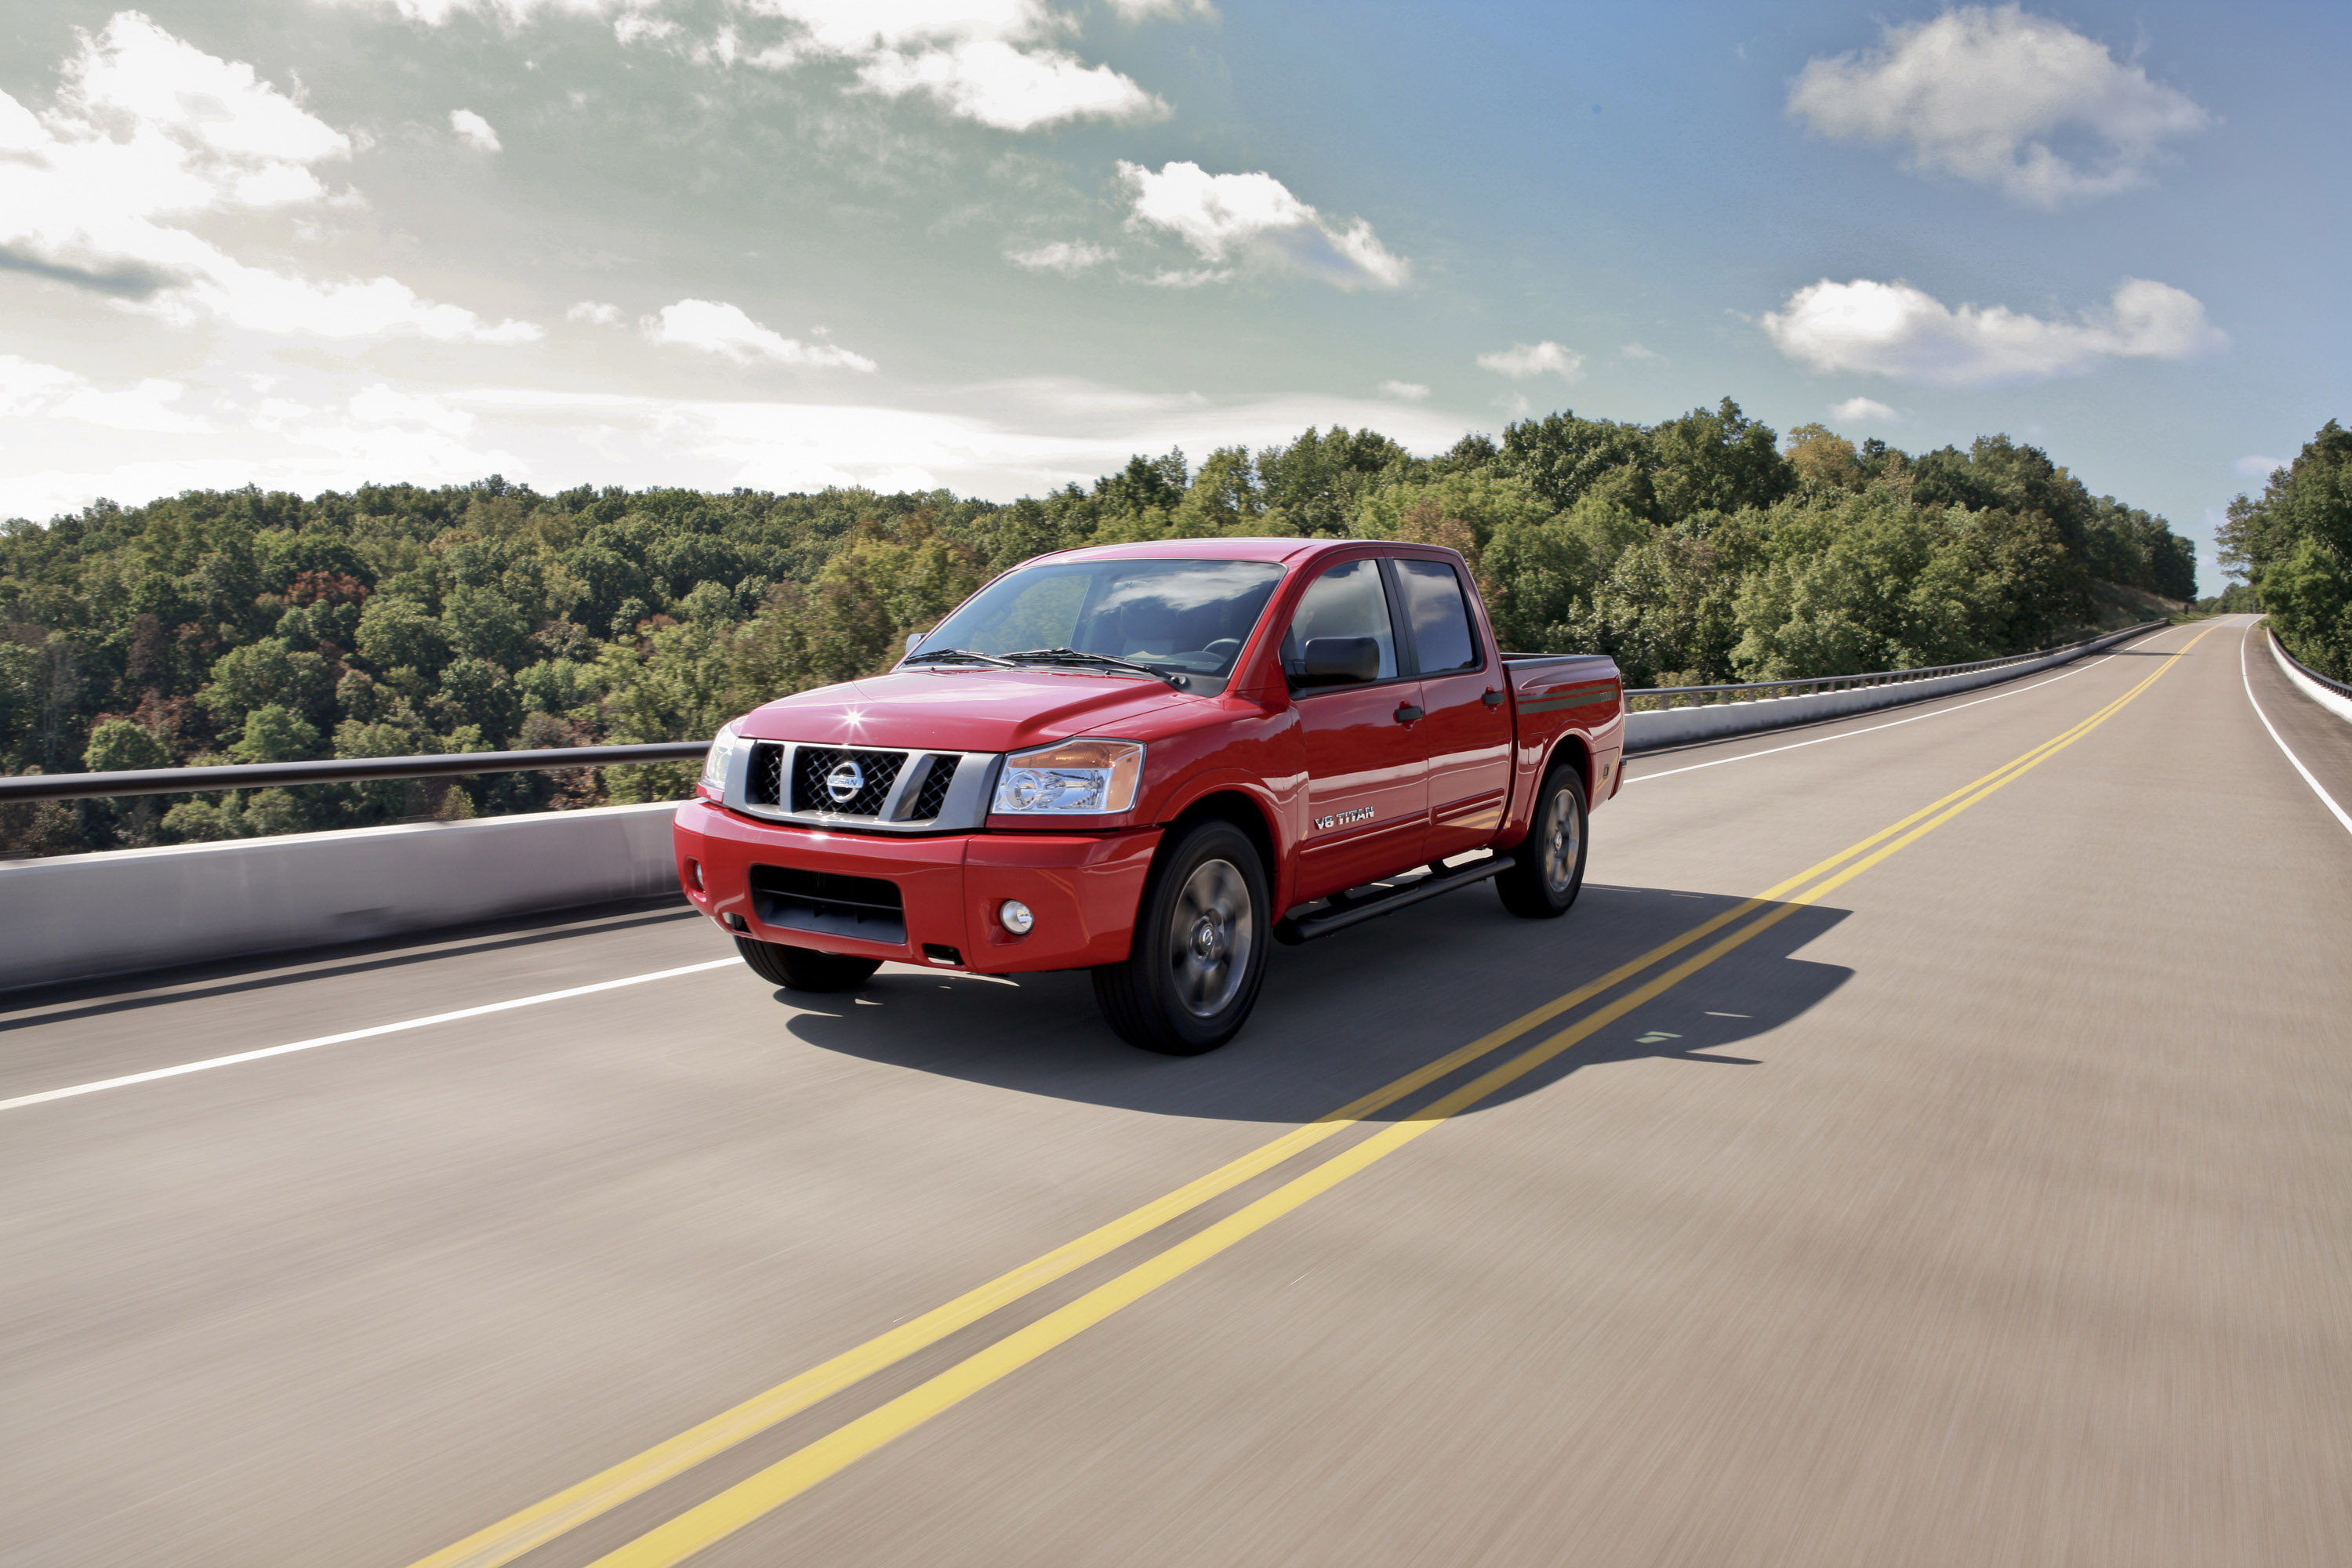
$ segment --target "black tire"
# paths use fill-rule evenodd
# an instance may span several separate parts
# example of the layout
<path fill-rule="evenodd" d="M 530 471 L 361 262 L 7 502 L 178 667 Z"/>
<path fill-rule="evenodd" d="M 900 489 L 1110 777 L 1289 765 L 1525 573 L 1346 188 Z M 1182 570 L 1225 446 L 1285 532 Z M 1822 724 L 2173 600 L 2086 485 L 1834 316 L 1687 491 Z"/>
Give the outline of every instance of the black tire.
<path fill-rule="evenodd" d="M 1578 769 L 1570 763 L 1558 763 L 1547 773 L 1538 795 L 1535 818 L 1527 838 L 1513 851 L 1518 863 L 1493 879 L 1504 906 L 1514 915 L 1534 919 L 1554 919 L 1567 912 L 1580 890 L 1589 845 L 1589 814 L 1584 785 Z"/>
<path fill-rule="evenodd" d="M 740 936 L 734 942 L 746 963 L 758 975 L 784 989 L 814 993 L 839 992 L 857 988 L 878 969 L 881 960 L 845 956 Z"/>
<path fill-rule="evenodd" d="M 1123 1040 L 1141 1048 L 1167 1055 L 1193 1056 L 1223 1045 L 1242 1028 L 1259 994 L 1273 924 L 1263 863 L 1250 838 L 1228 822 L 1211 820 L 1197 824 L 1163 847 L 1144 890 L 1129 959 L 1092 971 L 1097 998 L 1107 1023 Z"/>

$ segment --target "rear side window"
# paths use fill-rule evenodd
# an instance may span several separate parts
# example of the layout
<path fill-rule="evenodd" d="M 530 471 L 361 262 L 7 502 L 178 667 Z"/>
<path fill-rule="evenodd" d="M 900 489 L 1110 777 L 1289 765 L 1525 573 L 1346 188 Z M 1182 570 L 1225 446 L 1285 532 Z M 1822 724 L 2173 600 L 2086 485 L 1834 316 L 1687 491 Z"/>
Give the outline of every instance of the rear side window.
<path fill-rule="evenodd" d="M 1444 563 L 1401 558 L 1395 562 L 1407 616 L 1411 626 L 1421 674 L 1439 674 L 1476 668 L 1482 658 L 1472 630 L 1467 608 L 1455 569 Z"/>
<path fill-rule="evenodd" d="M 1370 637 L 1378 642 L 1380 653 L 1379 679 L 1393 679 L 1398 673 L 1394 635 L 1377 562 L 1368 558 L 1339 564 L 1318 577 L 1302 596 L 1283 645 L 1282 655 L 1287 671 L 1296 675 L 1303 667 L 1304 645 L 1314 638 Z"/>

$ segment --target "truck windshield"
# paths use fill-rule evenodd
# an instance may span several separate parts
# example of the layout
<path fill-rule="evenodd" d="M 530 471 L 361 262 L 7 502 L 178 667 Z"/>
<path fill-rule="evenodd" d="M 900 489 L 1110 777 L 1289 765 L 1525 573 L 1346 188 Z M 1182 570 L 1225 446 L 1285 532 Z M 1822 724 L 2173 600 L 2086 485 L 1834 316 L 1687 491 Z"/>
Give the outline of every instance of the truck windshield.
<path fill-rule="evenodd" d="M 1184 677 L 1185 689 L 1203 694 L 1222 689 L 1283 572 L 1276 563 L 1229 560 L 1139 559 L 1039 564 L 1015 570 L 996 580 L 922 639 L 907 658 L 952 649 L 995 657 L 1036 651 L 1043 665 L 1049 651 L 1101 656 Z"/>

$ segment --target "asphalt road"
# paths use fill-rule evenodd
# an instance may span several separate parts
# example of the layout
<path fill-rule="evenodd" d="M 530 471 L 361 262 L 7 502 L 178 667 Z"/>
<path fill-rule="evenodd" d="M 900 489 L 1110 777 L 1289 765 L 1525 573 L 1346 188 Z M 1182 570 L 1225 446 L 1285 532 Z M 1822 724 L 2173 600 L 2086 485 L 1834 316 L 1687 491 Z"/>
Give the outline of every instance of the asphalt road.
<path fill-rule="evenodd" d="M 730 964 L 0 1111 L 0 1563 L 407 1566 L 488 1530 L 478 1562 L 897 1564 L 2345 1564 L 2352 1550 L 2352 839 L 2256 717 L 2352 808 L 2352 730 L 2294 693 L 2235 619 L 2159 633 L 2111 657 L 1919 708 L 1644 758 L 1595 820 L 1591 884 L 1566 921 L 1518 922 L 1476 889 L 1276 958 L 1256 1020 L 1223 1052 L 1182 1061 L 1134 1053 L 1098 1026 L 1082 975 L 998 982 L 894 968 L 840 1005 L 797 1006 Z M 727 958 L 720 933 L 667 905 L 20 998 L 0 1018 L 0 1100 Z M 1316 1120 L 1465 1046 L 1476 1058 L 1355 1118 Z M 780 1384 L 783 1391 L 676 1464 L 656 1447 Z M 503 1522 L 609 1468 L 607 1489 L 547 1528 Z M 1108 1225 L 1112 1232 L 941 1320 L 934 1310 Z M 1524 1018 L 1630 963 L 1614 986 Z"/>

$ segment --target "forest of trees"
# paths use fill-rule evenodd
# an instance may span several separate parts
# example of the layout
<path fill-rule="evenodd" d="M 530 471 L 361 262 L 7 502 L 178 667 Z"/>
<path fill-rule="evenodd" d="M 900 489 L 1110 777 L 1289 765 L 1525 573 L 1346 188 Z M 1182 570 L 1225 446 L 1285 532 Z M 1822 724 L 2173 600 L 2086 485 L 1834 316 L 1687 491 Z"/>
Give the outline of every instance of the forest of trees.
<path fill-rule="evenodd" d="M 2039 449 L 1997 436 L 1916 456 L 1805 425 L 1783 440 L 1729 401 L 1650 426 L 1555 414 L 1421 459 L 1373 431 L 1309 430 L 1286 447 L 1134 458 L 1120 473 L 1011 504 L 847 489 L 790 495 L 580 488 L 547 497 L 495 478 L 467 487 L 373 486 L 319 496 L 217 490 L 0 529 L 0 770 L 71 772 L 702 738 L 759 701 L 887 667 L 906 631 L 929 626 L 988 577 L 1048 550 L 1137 539 L 1240 533 L 1423 539 L 1459 548 L 1474 563 L 1507 647 L 1611 652 L 1633 687 L 1835 674 L 1955 662 L 2046 646 L 2120 614 L 2118 589 L 2185 601 L 2195 595 L 2193 553 L 2162 520 L 2090 492 Z M 689 771 L 671 766 L 0 806 L 0 854 L 38 854 L 656 798 L 680 793 Z M 2343 628 L 2343 460 L 2333 458 L 2334 511 L 2277 495 L 2247 511 L 2242 539 L 2302 594 L 2316 569 L 2252 519 L 2333 517 L 2332 589 L 2309 589 L 2310 613 Z"/>
<path fill-rule="evenodd" d="M 2282 642 L 2305 665 L 2336 680 L 2352 680 L 2352 434 L 2331 419 L 2290 465 L 2273 471 L 2261 498 L 2238 497 L 2218 535 L 2223 567 L 2246 578 L 2252 604 L 2224 606 L 2265 609 Z"/>

